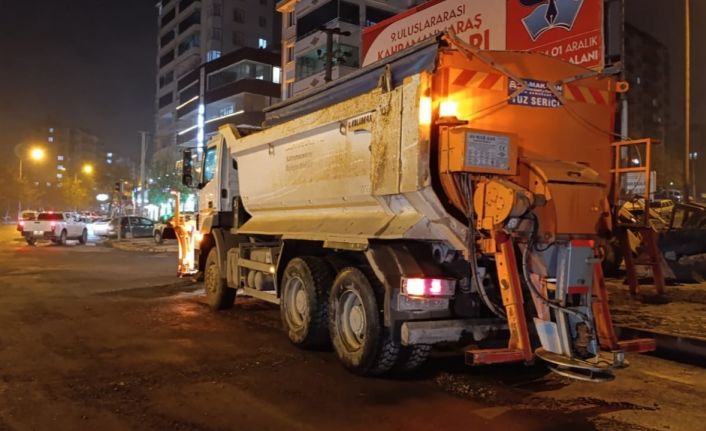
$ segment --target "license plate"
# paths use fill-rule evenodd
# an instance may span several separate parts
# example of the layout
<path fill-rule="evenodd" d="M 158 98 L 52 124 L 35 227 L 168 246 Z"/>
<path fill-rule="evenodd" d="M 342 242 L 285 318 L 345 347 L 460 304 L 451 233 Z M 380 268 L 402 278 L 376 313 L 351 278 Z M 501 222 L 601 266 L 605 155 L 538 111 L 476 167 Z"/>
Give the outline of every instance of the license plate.
<path fill-rule="evenodd" d="M 34 231 L 34 233 L 33 231 L 34 235 L 43 235 L 43 231 Z"/>

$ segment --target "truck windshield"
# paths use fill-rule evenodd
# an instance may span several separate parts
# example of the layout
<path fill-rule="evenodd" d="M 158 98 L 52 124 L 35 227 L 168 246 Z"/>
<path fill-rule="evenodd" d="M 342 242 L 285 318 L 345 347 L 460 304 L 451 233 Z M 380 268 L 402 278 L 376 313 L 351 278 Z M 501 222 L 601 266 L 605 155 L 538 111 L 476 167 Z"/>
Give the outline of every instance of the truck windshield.
<path fill-rule="evenodd" d="M 217 162 L 216 151 L 217 147 L 212 147 L 207 149 L 204 157 L 203 180 L 203 184 L 210 182 L 213 178 L 215 174 L 216 168 L 216 160 Z"/>
<path fill-rule="evenodd" d="M 38 215 L 37 219 L 40 220 L 63 220 L 63 215 L 58 213 L 42 213 Z"/>

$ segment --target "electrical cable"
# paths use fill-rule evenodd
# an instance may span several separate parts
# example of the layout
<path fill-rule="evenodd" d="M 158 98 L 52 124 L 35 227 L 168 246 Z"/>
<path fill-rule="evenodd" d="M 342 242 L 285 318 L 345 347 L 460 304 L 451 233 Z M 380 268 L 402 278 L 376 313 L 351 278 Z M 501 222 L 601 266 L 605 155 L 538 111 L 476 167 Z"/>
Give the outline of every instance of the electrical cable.
<path fill-rule="evenodd" d="M 473 195 L 471 174 L 463 174 L 459 173 L 453 175 L 454 182 L 456 183 L 457 189 L 461 192 L 468 222 L 468 235 L 469 261 L 471 272 L 471 280 L 479 293 L 483 302 L 492 313 L 501 318 L 507 318 L 504 310 L 493 302 L 490 298 L 480 277 L 476 260 L 475 227 L 475 216 L 473 206 Z"/>
<path fill-rule="evenodd" d="M 535 242 L 539 227 L 539 223 L 535 214 L 531 212 L 529 214 L 529 218 L 532 222 L 532 229 L 526 249 L 522 256 L 522 271 L 525 282 L 537 297 L 546 305 L 551 308 L 573 315 L 586 324 L 593 334 L 593 326 L 588 317 L 582 313 L 563 306 L 555 300 L 551 300 L 543 296 L 532 280 L 529 274 L 529 260 L 530 254 Z"/>

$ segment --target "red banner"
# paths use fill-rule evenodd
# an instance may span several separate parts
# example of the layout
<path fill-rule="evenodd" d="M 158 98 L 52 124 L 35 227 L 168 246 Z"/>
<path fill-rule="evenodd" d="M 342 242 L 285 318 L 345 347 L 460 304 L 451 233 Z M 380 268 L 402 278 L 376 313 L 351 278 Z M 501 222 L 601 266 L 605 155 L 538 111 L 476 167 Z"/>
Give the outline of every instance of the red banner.
<path fill-rule="evenodd" d="M 524 50 L 544 53 L 587 68 L 599 69 L 603 67 L 604 58 L 603 27 L 603 0 L 507 0 L 507 50 Z"/>

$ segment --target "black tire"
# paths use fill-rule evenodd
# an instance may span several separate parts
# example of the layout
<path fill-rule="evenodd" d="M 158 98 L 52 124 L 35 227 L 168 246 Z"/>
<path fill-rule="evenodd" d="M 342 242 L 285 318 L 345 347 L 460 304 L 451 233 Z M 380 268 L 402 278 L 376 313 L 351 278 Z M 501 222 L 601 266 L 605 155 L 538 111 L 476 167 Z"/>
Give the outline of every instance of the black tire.
<path fill-rule="evenodd" d="M 206 262 L 206 266 L 204 272 L 204 284 L 207 301 L 210 307 L 215 310 L 223 310 L 232 308 L 234 304 L 236 295 L 236 290 L 228 287 L 226 279 L 222 277 L 219 270 L 218 255 L 217 249 L 214 246 L 209 252 Z"/>
<path fill-rule="evenodd" d="M 88 235 L 87 229 L 83 229 L 82 233 L 78 240 L 81 245 L 85 245 L 87 243 Z"/>
<path fill-rule="evenodd" d="M 375 280 L 369 279 L 360 269 L 349 267 L 341 270 L 334 281 L 329 298 L 329 329 L 333 346 L 339 359 L 347 369 L 357 374 L 367 376 L 379 376 L 391 370 L 397 360 L 400 349 L 399 344 L 393 342 L 382 322 L 382 318 L 374 286 L 378 284 Z"/>
<path fill-rule="evenodd" d="M 65 246 L 67 241 L 67 234 L 66 230 L 62 230 L 58 241 L 58 245 L 63 246 Z"/>
<path fill-rule="evenodd" d="M 324 260 L 317 257 L 308 256 L 292 259 L 285 268 L 281 284 L 280 307 L 283 325 L 291 342 L 299 347 L 320 349 L 330 346 L 330 338 L 328 328 L 328 295 L 334 279 L 334 274 L 331 268 Z"/>
<path fill-rule="evenodd" d="M 155 244 L 161 244 L 165 241 L 164 240 L 160 231 L 155 231 L 153 236 Z"/>
<path fill-rule="evenodd" d="M 432 349 L 432 345 L 415 345 L 413 346 L 402 346 L 400 349 L 399 355 L 393 369 L 394 372 L 401 372 L 403 373 L 412 372 L 418 369 L 427 361 Z"/>
<path fill-rule="evenodd" d="M 36 245 L 36 239 L 32 237 L 27 237 L 25 238 L 28 245 L 32 246 Z"/>

